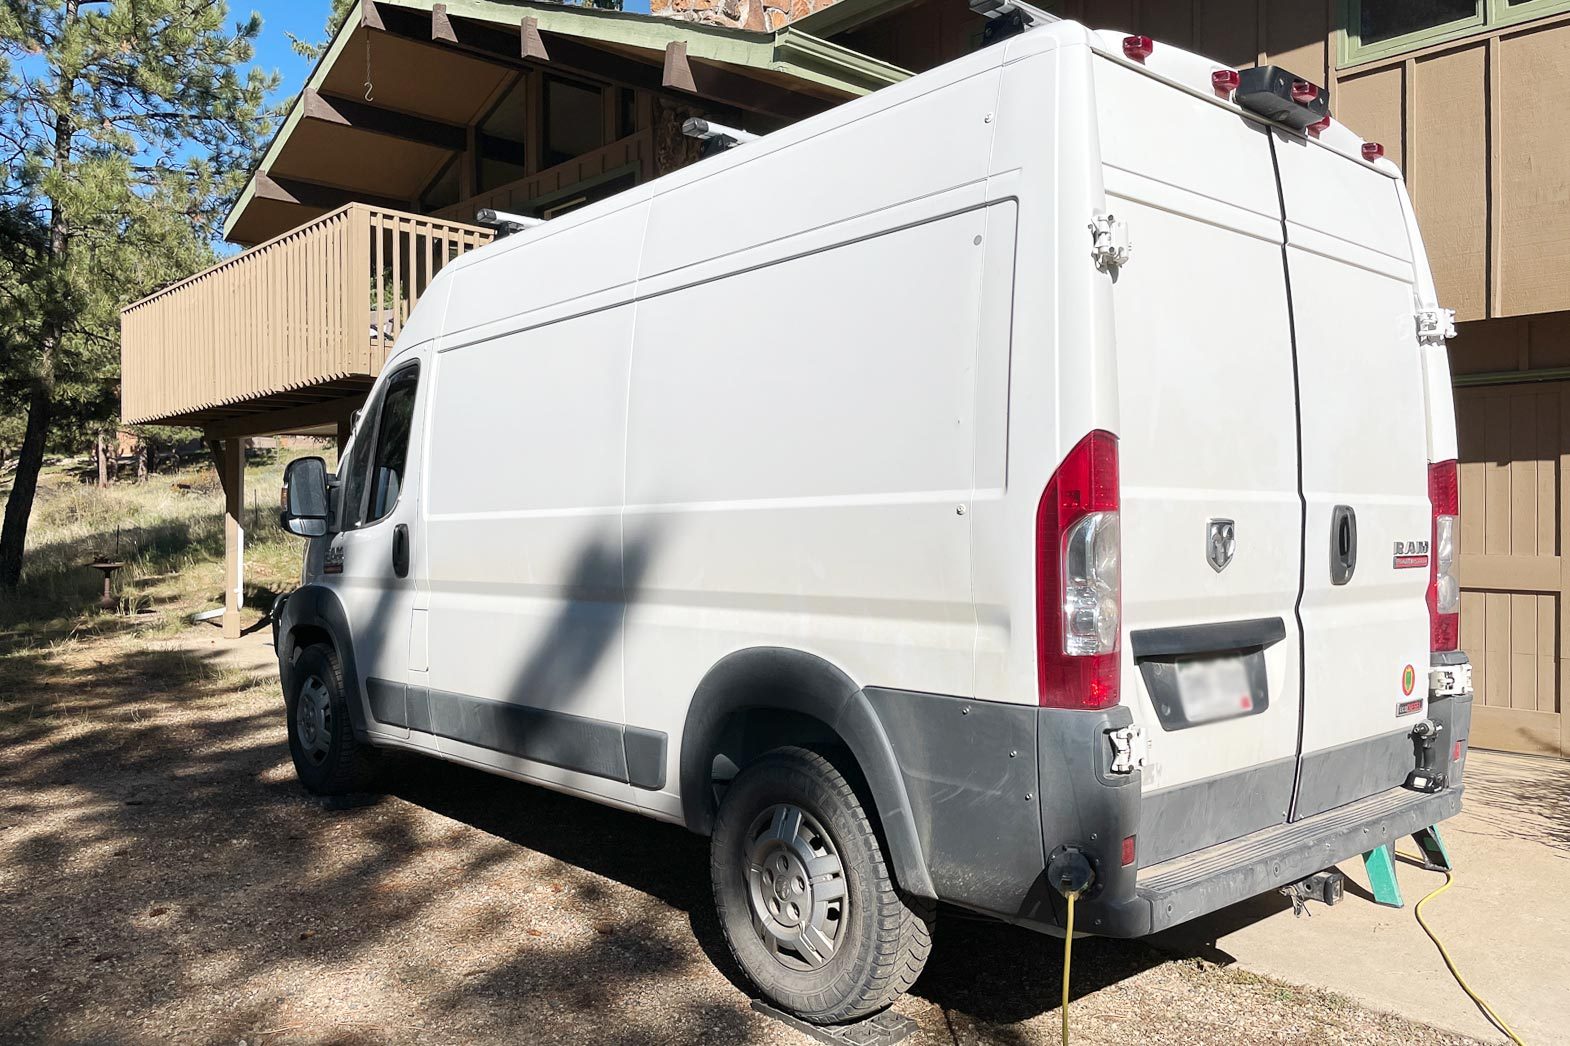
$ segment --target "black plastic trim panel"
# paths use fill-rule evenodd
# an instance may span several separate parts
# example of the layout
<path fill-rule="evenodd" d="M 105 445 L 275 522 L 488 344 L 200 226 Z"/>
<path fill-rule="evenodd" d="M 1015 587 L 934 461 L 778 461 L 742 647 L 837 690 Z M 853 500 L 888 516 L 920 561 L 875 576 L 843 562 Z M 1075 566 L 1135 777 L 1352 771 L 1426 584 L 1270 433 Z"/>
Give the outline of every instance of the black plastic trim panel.
<path fill-rule="evenodd" d="M 1265 648 L 1284 639 L 1286 634 L 1283 619 L 1275 617 L 1140 630 L 1130 632 L 1130 643 L 1135 659 L 1197 655 L 1213 655 Z"/>

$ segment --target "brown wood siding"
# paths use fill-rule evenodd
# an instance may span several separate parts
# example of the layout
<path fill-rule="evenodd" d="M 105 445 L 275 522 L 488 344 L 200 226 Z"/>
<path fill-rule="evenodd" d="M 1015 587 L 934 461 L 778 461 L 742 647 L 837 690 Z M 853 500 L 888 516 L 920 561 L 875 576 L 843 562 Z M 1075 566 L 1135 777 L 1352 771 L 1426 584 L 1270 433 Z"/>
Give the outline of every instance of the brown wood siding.
<path fill-rule="evenodd" d="M 135 303 L 122 311 L 122 416 L 127 423 L 153 423 L 172 419 L 214 421 L 244 413 L 247 403 L 267 399 L 270 410 L 289 405 L 288 393 L 347 379 L 375 377 L 420 294 L 446 262 L 490 240 L 490 230 L 352 203 Z"/>
<path fill-rule="evenodd" d="M 1471 657 L 1478 712 L 1475 744 L 1556 755 L 1565 754 L 1563 705 L 1566 642 L 1564 600 L 1570 577 L 1565 556 L 1567 512 L 1564 466 L 1570 458 L 1570 382 L 1458 389 L 1457 400 L 1461 513 L 1460 562 L 1462 589 L 1461 646 Z"/>
<path fill-rule="evenodd" d="M 1241 69 L 1261 63 L 1277 64 L 1324 84 L 1330 82 L 1331 29 L 1327 4 L 1282 0 L 1068 0 L 1052 5 L 1055 11 L 1092 27 L 1137 32 L 1199 53 Z"/>

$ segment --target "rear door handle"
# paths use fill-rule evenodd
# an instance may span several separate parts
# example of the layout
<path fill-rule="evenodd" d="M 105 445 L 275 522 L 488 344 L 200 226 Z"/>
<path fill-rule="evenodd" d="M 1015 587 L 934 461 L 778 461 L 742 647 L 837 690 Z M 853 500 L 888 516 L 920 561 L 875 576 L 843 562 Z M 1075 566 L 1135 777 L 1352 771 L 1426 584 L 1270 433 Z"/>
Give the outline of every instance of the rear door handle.
<path fill-rule="evenodd" d="M 1355 571 L 1357 556 L 1357 529 L 1355 511 L 1351 506 L 1339 505 L 1333 509 L 1330 538 L 1330 572 L 1333 585 L 1345 585 L 1350 581 Z"/>
<path fill-rule="evenodd" d="M 393 567 L 397 578 L 404 578 L 408 575 L 410 564 L 410 544 L 408 526 L 400 523 L 395 526 L 393 534 L 392 553 Z"/>

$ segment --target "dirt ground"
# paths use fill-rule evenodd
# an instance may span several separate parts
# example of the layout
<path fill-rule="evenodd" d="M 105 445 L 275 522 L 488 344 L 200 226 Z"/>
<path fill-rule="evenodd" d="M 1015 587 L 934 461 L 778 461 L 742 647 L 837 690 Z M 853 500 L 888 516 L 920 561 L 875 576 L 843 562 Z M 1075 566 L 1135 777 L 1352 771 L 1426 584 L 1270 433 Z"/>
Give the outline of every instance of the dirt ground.
<path fill-rule="evenodd" d="M 239 665 L 200 628 L 165 642 L 125 635 L 56 641 L 8 659 L 0 693 L 0 1041 L 79 1043 L 588 1043 L 808 1043 L 804 1036 L 755 1012 L 710 911 L 705 841 L 683 830 L 466 769 L 415 759 L 397 763 L 386 796 L 348 804 L 311 800 L 292 778 L 276 682 Z M 1132 943 L 1088 940 L 1075 944 L 1073 1017 L 1076 1043 L 1472 1043 L 1338 998 Z M 917 1021 L 922 1043 L 1056 1043 L 1061 944 L 1044 936 L 943 913 L 928 971 L 896 1009 Z"/>

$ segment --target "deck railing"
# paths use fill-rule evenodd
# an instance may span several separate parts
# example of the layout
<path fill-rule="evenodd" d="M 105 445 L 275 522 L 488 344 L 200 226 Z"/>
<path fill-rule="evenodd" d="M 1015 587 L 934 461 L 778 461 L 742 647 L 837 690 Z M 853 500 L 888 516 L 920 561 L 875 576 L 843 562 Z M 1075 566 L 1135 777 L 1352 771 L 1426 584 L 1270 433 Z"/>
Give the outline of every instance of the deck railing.
<path fill-rule="evenodd" d="M 127 423 L 214 418 L 249 401 L 276 400 L 295 390 L 378 374 L 410 311 L 442 266 L 493 238 L 489 229 L 351 203 L 122 309 L 122 416 Z"/>

